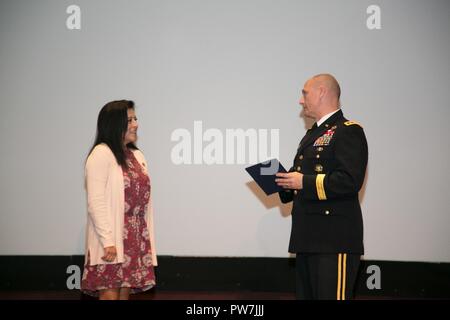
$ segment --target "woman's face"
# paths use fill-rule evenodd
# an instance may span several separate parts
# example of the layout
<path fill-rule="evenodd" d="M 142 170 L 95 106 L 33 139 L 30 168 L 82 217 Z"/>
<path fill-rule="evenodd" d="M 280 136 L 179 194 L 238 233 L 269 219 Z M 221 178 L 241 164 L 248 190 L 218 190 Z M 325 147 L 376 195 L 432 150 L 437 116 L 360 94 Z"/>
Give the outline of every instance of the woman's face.
<path fill-rule="evenodd" d="M 135 110 L 133 109 L 128 109 L 127 111 L 128 121 L 128 125 L 127 130 L 124 137 L 124 144 L 126 145 L 129 143 L 135 143 L 137 140 L 137 131 L 138 127 L 137 118 L 135 114 Z"/>

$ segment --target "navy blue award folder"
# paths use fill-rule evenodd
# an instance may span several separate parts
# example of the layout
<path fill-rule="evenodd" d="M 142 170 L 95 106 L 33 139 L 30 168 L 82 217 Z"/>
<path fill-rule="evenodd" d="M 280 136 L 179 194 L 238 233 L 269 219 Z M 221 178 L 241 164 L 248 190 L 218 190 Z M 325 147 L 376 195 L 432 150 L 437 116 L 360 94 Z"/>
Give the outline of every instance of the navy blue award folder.
<path fill-rule="evenodd" d="M 267 195 L 268 195 L 284 190 L 283 188 L 277 185 L 275 181 L 276 177 L 275 174 L 281 172 L 287 172 L 286 170 L 277 159 L 273 159 L 245 168 L 245 169 L 255 181 Z"/>

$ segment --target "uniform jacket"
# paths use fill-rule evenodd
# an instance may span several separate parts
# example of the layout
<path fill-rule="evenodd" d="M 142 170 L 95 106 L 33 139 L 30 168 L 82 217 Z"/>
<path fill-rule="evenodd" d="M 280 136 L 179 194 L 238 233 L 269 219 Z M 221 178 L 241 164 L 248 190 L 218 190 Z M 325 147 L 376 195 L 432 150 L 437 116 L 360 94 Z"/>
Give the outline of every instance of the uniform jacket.
<path fill-rule="evenodd" d="M 290 172 L 297 171 L 303 173 L 303 190 L 286 190 L 279 193 L 282 203 L 293 201 L 292 214 L 292 227 L 289 248 L 289 252 L 296 253 L 343 253 L 364 254 L 362 215 L 358 195 L 364 181 L 368 157 L 368 148 L 366 139 L 363 129 L 359 124 L 345 119 L 340 109 L 317 128 L 308 130 L 305 136 L 301 141 Z"/>
<path fill-rule="evenodd" d="M 85 171 L 85 176 L 87 195 L 87 206 L 88 216 L 86 234 L 86 253 L 85 260 L 87 263 L 89 257 L 90 265 L 117 263 L 124 263 L 123 235 L 125 206 L 124 182 L 122 168 L 117 162 L 115 156 L 106 144 L 99 144 L 93 149 L 86 162 Z M 154 238 L 153 215 L 152 201 L 150 197 L 145 218 L 150 237 L 150 242 L 152 253 L 152 262 L 155 267 L 157 264 L 156 250 Z M 110 246 L 116 246 L 117 252 L 117 258 L 112 262 L 105 262 L 101 258 L 104 254 L 104 248 Z M 144 156 L 140 150 L 133 150 L 133 154 L 147 173 L 147 165 Z"/>

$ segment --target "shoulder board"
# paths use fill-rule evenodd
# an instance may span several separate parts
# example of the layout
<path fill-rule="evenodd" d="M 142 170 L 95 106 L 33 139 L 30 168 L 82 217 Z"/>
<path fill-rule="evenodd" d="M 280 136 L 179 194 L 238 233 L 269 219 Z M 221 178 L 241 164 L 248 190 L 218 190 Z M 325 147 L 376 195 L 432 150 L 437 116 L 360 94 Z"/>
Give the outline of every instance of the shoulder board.
<path fill-rule="evenodd" d="M 352 121 L 348 121 L 344 122 L 344 125 L 349 126 L 353 125 L 357 125 L 361 127 L 362 127 L 358 122 Z"/>

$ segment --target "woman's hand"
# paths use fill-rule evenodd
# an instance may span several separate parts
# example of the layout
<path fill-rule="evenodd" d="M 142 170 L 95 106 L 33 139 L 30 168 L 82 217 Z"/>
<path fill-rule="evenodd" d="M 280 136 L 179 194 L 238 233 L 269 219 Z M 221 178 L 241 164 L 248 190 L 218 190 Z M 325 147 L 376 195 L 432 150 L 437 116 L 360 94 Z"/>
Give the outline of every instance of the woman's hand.
<path fill-rule="evenodd" d="M 105 247 L 104 249 L 104 253 L 105 253 L 103 257 L 101 257 L 102 259 L 103 260 L 107 262 L 113 262 L 117 255 L 116 247 L 115 246 L 111 246 L 109 247 Z"/>

